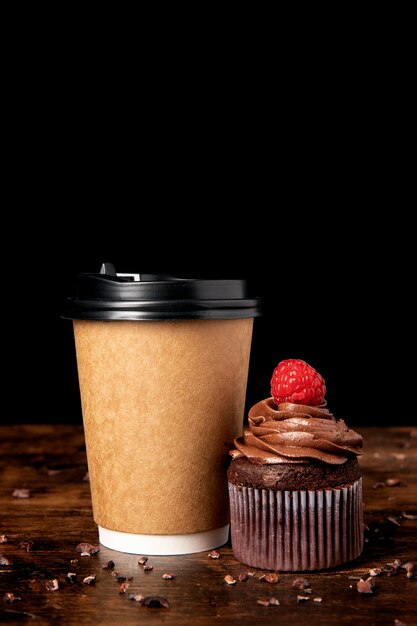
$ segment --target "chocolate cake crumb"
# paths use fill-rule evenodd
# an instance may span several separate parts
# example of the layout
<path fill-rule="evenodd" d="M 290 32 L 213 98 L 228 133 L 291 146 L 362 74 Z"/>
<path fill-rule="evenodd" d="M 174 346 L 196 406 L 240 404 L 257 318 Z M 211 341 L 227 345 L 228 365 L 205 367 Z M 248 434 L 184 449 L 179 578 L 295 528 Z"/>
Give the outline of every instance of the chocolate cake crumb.
<path fill-rule="evenodd" d="M 3 601 L 11 604 L 17 601 L 19 601 L 22 599 L 19 597 L 14 595 L 14 593 L 8 592 L 3 595 Z"/>
<path fill-rule="evenodd" d="M 142 602 L 144 600 L 144 596 L 140 594 L 129 593 L 127 597 L 130 601 Z"/>
<path fill-rule="evenodd" d="M 298 590 L 304 590 L 311 587 L 311 586 L 307 579 L 303 578 L 297 578 L 292 582 L 292 587 Z"/>
<path fill-rule="evenodd" d="M 272 584 L 276 584 L 279 580 L 279 576 L 275 573 L 270 573 L 272 574 L 264 575 L 266 576 L 262 579 L 266 582 Z"/>
<path fill-rule="evenodd" d="M 142 605 L 148 608 L 165 608 L 169 609 L 170 607 L 168 600 L 162 597 L 158 596 L 146 596 L 141 602 Z"/>
<path fill-rule="evenodd" d="M 68 572 L 65 577 L 66 582 L 73 584 L 76 582 L 77 578 L 77 574 L 73 572 Z"/>
<path fill-rule="evenodd" d="M 47 590 L 50 591 L 55 591 L 59 589 L 59 583 L 57 579 L 52 579 L 54 580 L 48 580 L 45 585 Z"/>
<path fill-rule="evenodd" d="M 220 554 L 216 550 L 212 550 L 208 555 L 209 558 L 214 559 L 218 559 L 220 558 Z"/>
<path fill-rule="evenodd" d="M 29 489 L 25 488 L 19 488 L 21 489 L 16 488 L 12 493 L 12 497 L 20 499 L 24 499 L 29 498 L 31 497 L 31 493 Z"/>
<path fill-rule="evenodd" d="M 95 554 L 99 552 L 100 551 L 100 547 L 99 546 L 88 543 L 79 543 L 76 547 L 76 551 L 81 553 L 81 556 L 86 556 L 86 555 L 90 556 Z"/>
<path fill-rule="evenodd" d="M 86 577 L 85 577 L 82 582 L 87 585 L 94 585 L 96 582 L 96 576 L 94 575 L 90 575 Z"/>
<path fill-rule="evenodd" d="M 143 566 L 143 571 L 145 572 L 149 572 L 153 570 L 153 566 L 149 564 L 147 564 Z"/>
<path fill-rule="evenodd" d="M 368 594 L 372 594 L 373 593 L 374 585 L 374 580 L 371 578 L 365 579 L 367 580 L 360 579 L 357 584 L 357 591 L 360 593 Z"/>
<path fill-rule="evenodd" d="M 226 575 L 224 578 L 225 582 L 229 585 L 234 585 L 236 584 L 236 580 L 230 575 Z"/>
<path fill-rule="evenodd" d="M 413 514 L 409 514 L 405 512 L 402 512 L 401 514 L 403 518 L 407 519 L 408 520 L 417 520 L 417 515 Z M 1 544 L 1 540 L 0 542 Z"/>
<path fill-rule="evenodd" d="M 13 564 L 12 560 L 6 557 L 4 554 L 0 553 L 0 566 L 8 566 Z"/>

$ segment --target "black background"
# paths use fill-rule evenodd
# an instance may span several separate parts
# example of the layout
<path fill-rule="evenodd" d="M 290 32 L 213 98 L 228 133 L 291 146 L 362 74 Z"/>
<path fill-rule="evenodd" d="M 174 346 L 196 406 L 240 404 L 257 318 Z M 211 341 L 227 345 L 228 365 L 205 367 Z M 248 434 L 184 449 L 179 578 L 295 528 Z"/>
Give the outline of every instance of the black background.
<path fill-rule="evenodd" d="M 102 216 L 99 202 L 95 210 L 71 208 L 58 214 L 56 223 L 48 216 L 35 215 L 24 223 L 28 233 L 33 228 L 33 239 L 28 240 L 5 274 L 3 284 L 7 286 L 4 353 L 8 374 L 4 392 L 10 400 L 4 413 L 4 422 L 81 422 L 81 415 L 71 322 L 60 318 L 64 297 L 74 293 L 74 278 L 80 271 L 97 272 L 102 261 L 112 261 L 120 272 L 157 271 L 192 277 L 247 277 L 253 293 L 262 299 L 263 316 L 255 321 L 247 400 L 247 406 L 268 395 L 271 372 L 280 360 L 292 357 L 305 359 L 325 376 L 328 390 L 327 398 L 330 410 L 353 425 L 368 424 L 415 423 L 415 415 L 408 408 L 412 372 L 407 365 L 414 329 L 410 298 L 408 246 L 394 245 L 396 223 L 385 226 L 371 218 L 349 209 L 297 207 L 294 202 L 279 200 L 279 192 L 269 198 L 256 190 L 245 196 L 240 191 L 230 204 L 222 200 L 216 207 L 216 197 L 206 201 L 188 198 L 185 209 L 179 201 L 179 189 L 172 188 L 172 201 L 167 197 L 163 208 L 136 200 L 130 206 L 121 198 L 109 201 L 111 217 Z M 264 209 L 269 202 L 270 213 Z"/>
<path fill-rule="evenodd" d="M 415 198 L 410 122 L 414 113 L 406 64 L 408 40 L 403 38 L 397 61 L 382 29 L 378 46 L 373 46 L 368 32 L 344 35 L 336 29 L 326 37 L 304 45 L 298 37 L 275 48 L 276 33 L 258 49 L 245 40 L 237 50 L 214 53 L 212 42 L 195 57 L 185 41 L 157 53 L 155 46 L 138 53 L 136 32 L 119 51 L 105 30 L 97 47 L 90 32 L 65 39 L 64 28 L 37 40 L 27 48 L 17 43 L 5 68 L 1 251 L 2 256 L 3 396 L 2 422 L 80 422 L 81 416 L 71 323 L 60 319 L 63 298 L 74 293 L 74 277 L 81 271 L 97 271 L 103 261 L 113 262 L 119 272 L 162 272 L 192 277 L 247 277 L 253 292 L 262 299 L 264 316 L 255 322 L 247 401 L 248 405 L 268 395 L 271 372 L 281 358 L 302 357 L 319 370 L 327 381 L 329 409 L 352 424 L 404 424 L 416 422 L 412 404 L 415 394 L 415 241 L 412 214 Z"/>

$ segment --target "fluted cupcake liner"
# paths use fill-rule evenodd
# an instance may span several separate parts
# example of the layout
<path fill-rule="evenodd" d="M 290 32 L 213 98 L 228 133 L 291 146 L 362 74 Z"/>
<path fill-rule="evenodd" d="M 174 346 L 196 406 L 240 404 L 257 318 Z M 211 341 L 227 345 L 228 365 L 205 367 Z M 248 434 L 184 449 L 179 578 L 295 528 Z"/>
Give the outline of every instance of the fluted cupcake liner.
<path fill-rule="evenodd" d="M 231 512 L 231 535 L 233 552 L 236 558 L 247 565 L 264 569 L 287 571 L 304 571 L 328 569 L 350 561 L 359 556 L 363 548 L 363 525 L 362 478 L 348 486 L 323 490 L 301 491 L 278 491 L 245 487 L 229 483 L 229 489 Z"/>

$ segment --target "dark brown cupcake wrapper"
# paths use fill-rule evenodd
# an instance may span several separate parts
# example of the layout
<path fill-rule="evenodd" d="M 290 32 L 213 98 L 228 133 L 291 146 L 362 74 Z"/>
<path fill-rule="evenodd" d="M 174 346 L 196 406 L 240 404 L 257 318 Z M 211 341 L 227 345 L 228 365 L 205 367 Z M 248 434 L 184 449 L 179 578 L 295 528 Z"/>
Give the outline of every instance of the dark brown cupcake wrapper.
<path fill-rule="evenodd" d="M 247 565 L 264 569 L 287 571 L 305 571 L 327 569 L 352 560 L 359 556 L 363 548 L 363 523 L 362 478 L 347 487 L 312 491 L 277 491 L 244 487 L 229 483 L 229 490 L 231 510 L 231 535 L 233 552 L 236 558 Z"/>

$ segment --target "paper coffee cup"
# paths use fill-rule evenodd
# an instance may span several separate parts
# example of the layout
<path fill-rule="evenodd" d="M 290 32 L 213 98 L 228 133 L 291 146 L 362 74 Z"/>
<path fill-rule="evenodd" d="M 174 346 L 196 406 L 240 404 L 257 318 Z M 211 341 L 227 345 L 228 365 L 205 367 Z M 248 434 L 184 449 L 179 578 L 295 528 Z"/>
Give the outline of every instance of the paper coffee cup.
<path fill-rule="evenodd" d="M 247 298 L 244 281 L 194 281 L 144 276 L 132 281 L 127 275 L 80 275 L 77 297 L 69 301 L 65 316 L 73 319 L 94 518 L 99 527 L 100 541 L 108 547 L 127 552 L 147 554 L 181 554 L 211 549 L 225 543 L 228 537 L 229 512 L 226 467 L 230 443 L 242 430 L 243 417 L 253 320 L 259 314 L 258 301 Z"/>

